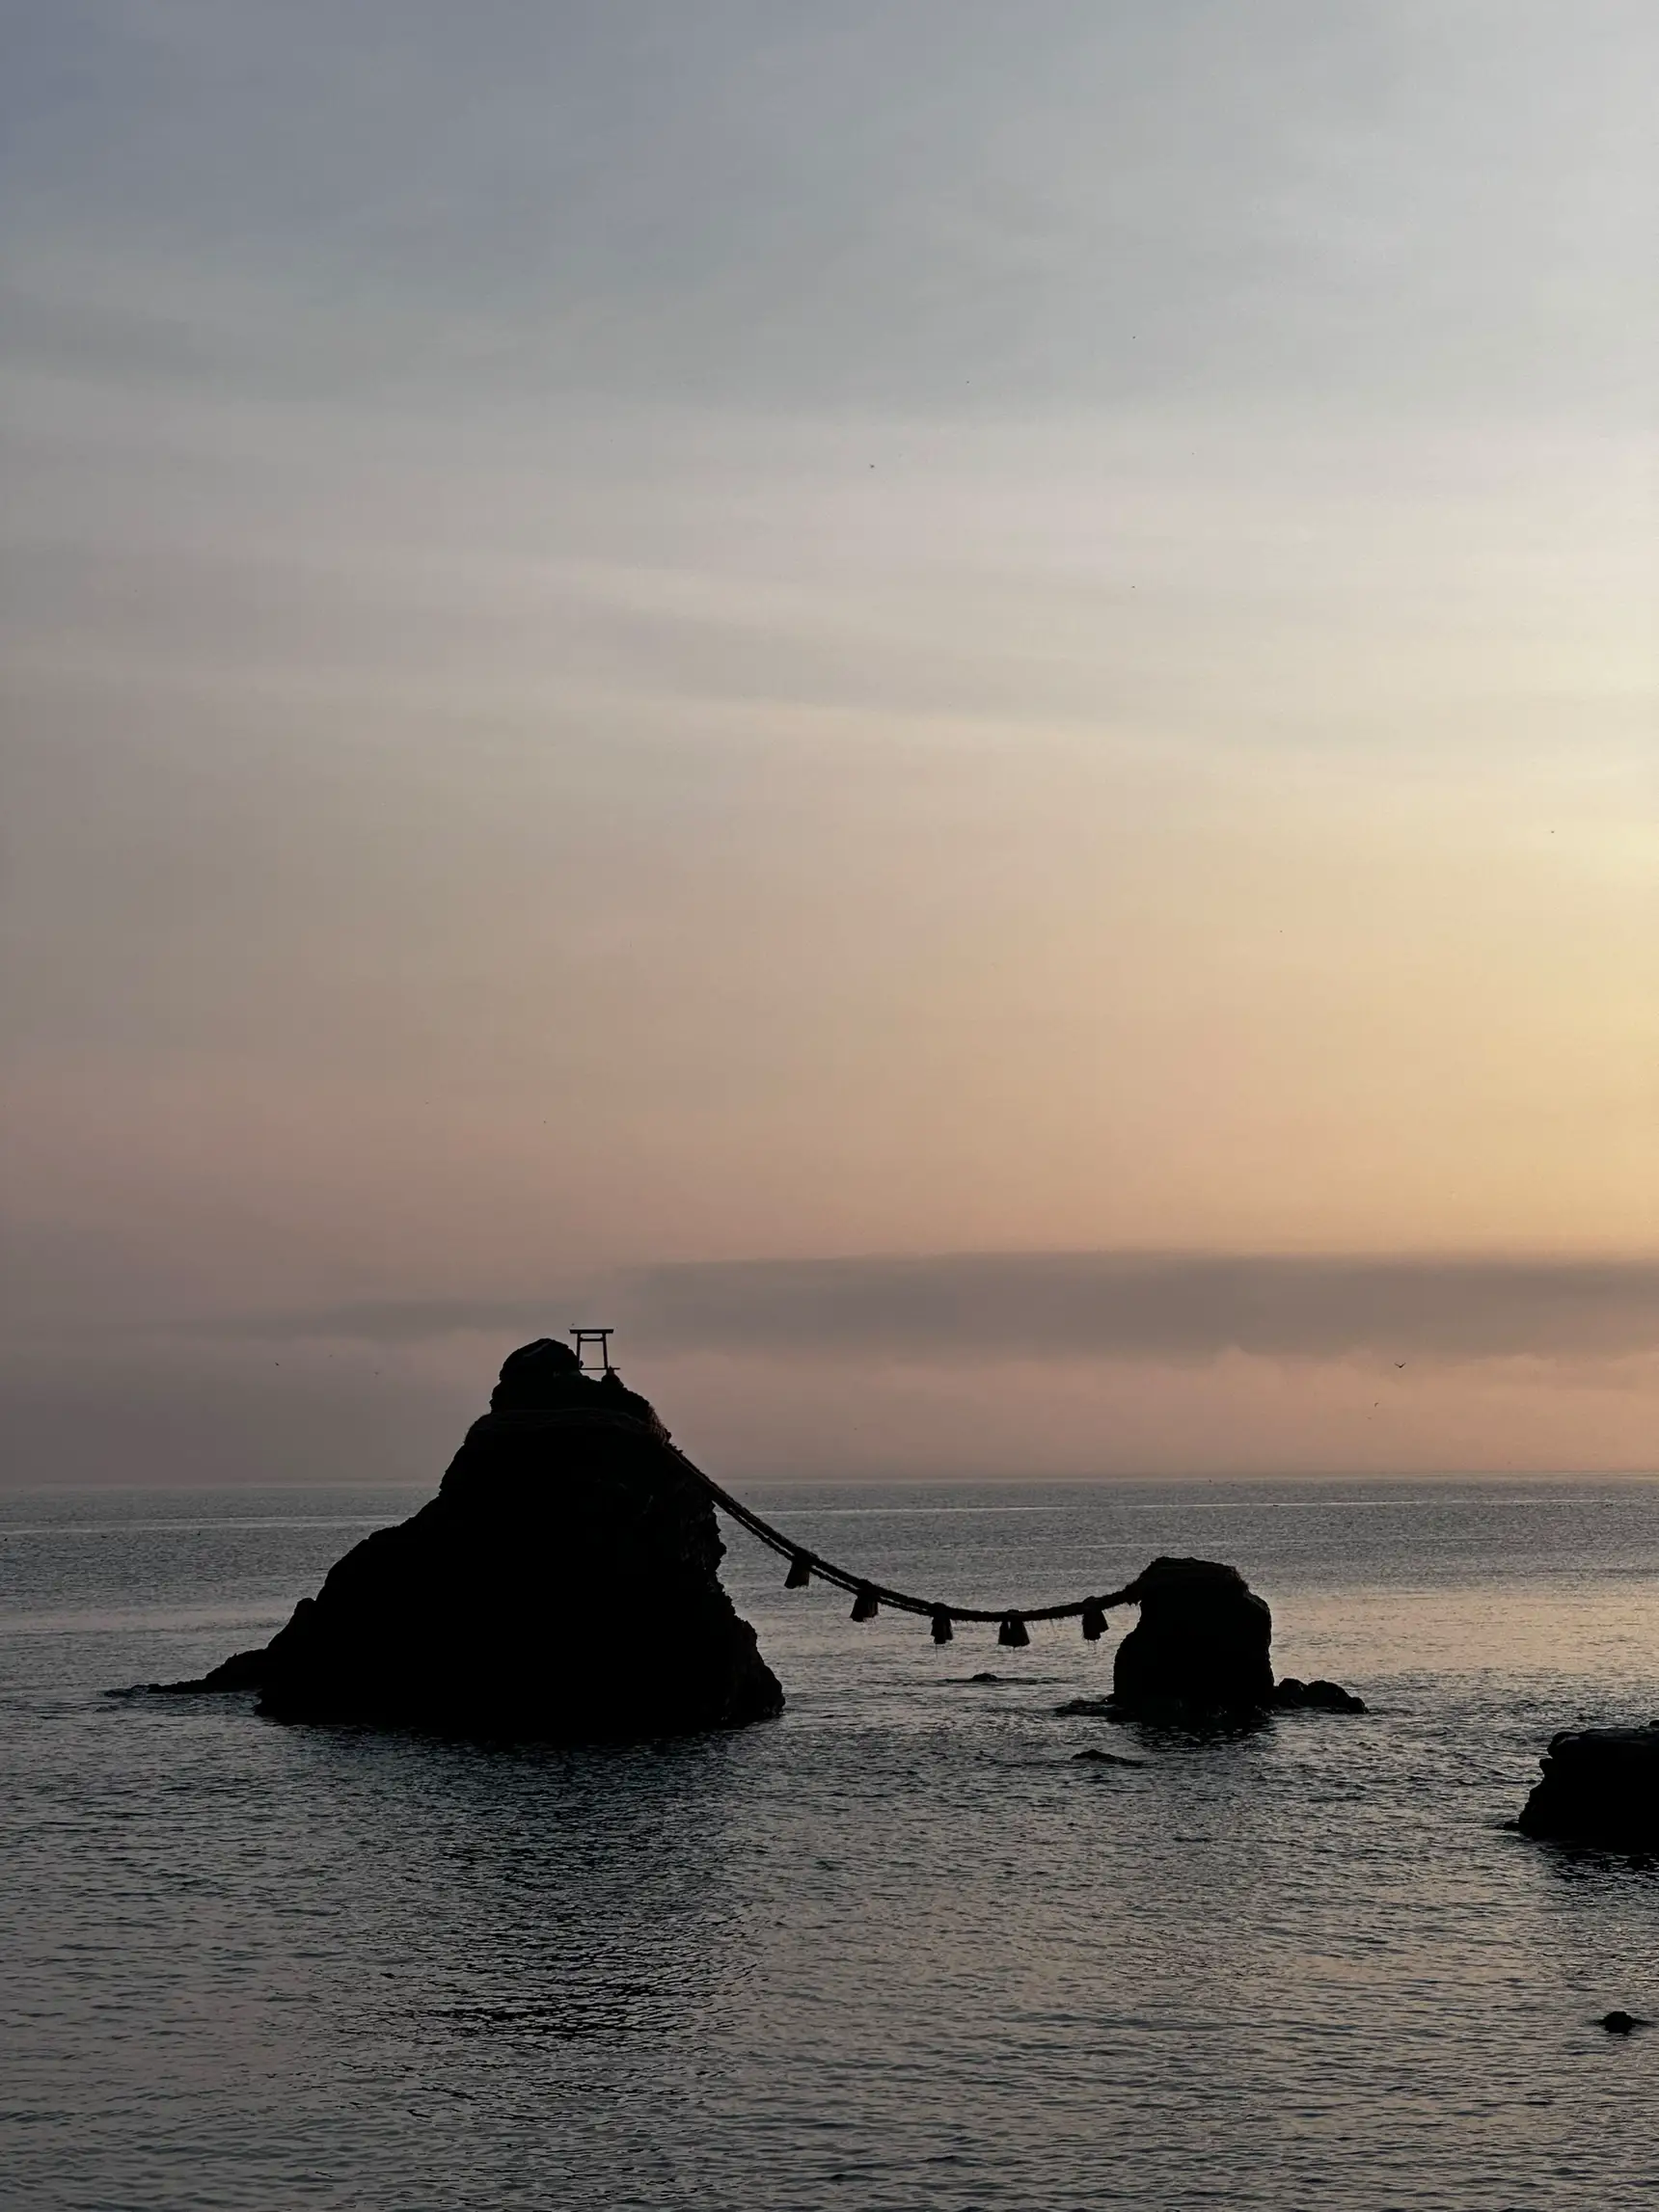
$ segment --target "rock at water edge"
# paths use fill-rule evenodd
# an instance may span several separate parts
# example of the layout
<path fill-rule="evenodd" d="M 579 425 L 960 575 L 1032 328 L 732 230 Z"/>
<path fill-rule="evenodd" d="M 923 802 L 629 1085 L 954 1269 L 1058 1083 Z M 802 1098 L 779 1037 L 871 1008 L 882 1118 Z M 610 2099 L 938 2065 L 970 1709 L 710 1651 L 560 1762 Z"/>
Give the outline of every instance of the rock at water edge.
<path fill-rule="evenodd" d="M 1645 1727 L 1569 1730 L 1554 1736 L 1541 1762 L 1541 1778 L 1533 1790 L 1516 1822 L 1522 1832 L 1535 1837 L 1580 1842 L 1616 1849 L 1659 1849 L 1659 1721 Z"/>
<path fill-rule="evenodd" d="M 236 1655 L 190 1689 L 258 1688 L 260 1713 L 285 1721 L 340 1721 L 425 1729 L 462 1737 L 572 1741 L 637 1740 L 746 1724 L 779 1713 L 784 1694 L 718 1578 L 723 1550 L 711 1498 L 648 1405 L 612 1375 L 585 1378 L 566 1346 L 545 1339 L 509 1357 L 486 1416 L 474 1424 L 431 1502 L 407 1522 L 372 1534 L 342 1558 L 264 1651 Z"/>

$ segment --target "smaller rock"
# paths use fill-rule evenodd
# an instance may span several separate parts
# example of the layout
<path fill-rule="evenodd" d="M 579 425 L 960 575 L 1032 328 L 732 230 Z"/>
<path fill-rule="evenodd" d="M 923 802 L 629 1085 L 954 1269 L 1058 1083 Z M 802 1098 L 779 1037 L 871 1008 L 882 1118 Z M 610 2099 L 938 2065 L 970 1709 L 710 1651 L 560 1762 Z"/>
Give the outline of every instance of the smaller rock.
<path fill-rule="evenodd" d="M 1110 1715 L 1113 1710 L 1112 1701 L 1107 1698 L 1078 1698 L 1067 1702 L 1055 1709 L 1056 1715 L 1063 1717 L 1082 1716 L 1093 1717 L 1105 1717 Z"/>
<path fill-rule="evenodd" d="M 1615 2010 L 1602 2016 L 1598 2024 L 1610 2033 L 1622 2036 L 1627 2035 L 1634 2029 L 1643 2028 L 1650 2024 L 1645 2017 L 1633 2015 L 1623 2010 Z"/>
<path fill-rule="evenodd" d="M 1321 1678 L 1305 1683 L 1295 1678 L 1284 1678 L 1276 1684 L 1273 1701 L 1275 1707 L 1282 1710 L 1304 1710 L 1364 1714 L 1368 1710 L 1363 1700 L 1335 1683 Z"/>
<path fill-rule="evenodd" d="M 1188 1557 L 1159 1556 L 1111 1601 L 1139 1605 L 1139 1624 L 1126 1635 L 1115 1654 L 1113 1688 L 1117 1706 L 1142 1719 L 1176 1724 L 1260 1713 L 1272 1704 L 1274 1684 L 1269 1656 L 1271 1618 L 1267 1605 L 1231 1565 Z"/>
<path fill-rule="evenodd" d="M 1074 1762 L 1087 1762 L 1132 1768 L 1144 1767 L 1148 1763 L 1143 1760 L 1116 1754 L 1098 1748 L 1090 1747 L 1072 1754 Z"/>
<path fill-rule="evenodd" d="M 994 1672 L 983 1671 L 974 1674 L 967 1679 L 974 1684 L 995 1684 L 1001 1679 Z"/>

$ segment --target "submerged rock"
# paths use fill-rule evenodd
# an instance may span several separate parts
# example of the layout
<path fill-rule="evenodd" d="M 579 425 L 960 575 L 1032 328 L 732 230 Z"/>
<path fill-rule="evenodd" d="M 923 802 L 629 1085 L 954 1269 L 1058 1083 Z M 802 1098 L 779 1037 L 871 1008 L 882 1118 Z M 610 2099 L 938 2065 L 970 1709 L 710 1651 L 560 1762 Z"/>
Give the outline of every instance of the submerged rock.
<path fill-rule="evenodd" d="M 504 1364 L 487 1415 L 474 1423 L 432 1501 L 406 1523 L 372 1534 L 343 1557 L 264 1650 L 236 1655 L 187 1690 L 258 1689 L 260 1713 L 286 1721 L 343 1721 L 422 1728 L 465 1737 L 551 1740 L 634 1740 L 746 1724 L 779 1713 L 784 1694 L 718 1578 L 723 1548 L 708 1495 L 673 1449 L 651 1406 L 613 1376 L 585 1378 L 568 1348 L 547 1338 L 515 1352 Z"/>
<path fill-rule="evenodd" d="M 1273 1703 L 1280 1710 L 1303 1710 L 1356 1713 L 1363 1713 L 1368 1710 L 1363 1700 L 1335 1683 L 1321 1678 L 1304 1683 L 1295 1678 L 1280 1679 L 1275 1687 Z"/>
<path fill-rule="evenodd" d="M 1556 1734 L 1540 1763 L 1542 1777 L 1534 1788 L 1516 1822 L 1521 1831 L 1532 1836 L 1580 1842 L 1617 1849 L 1659 1849 L 1659 1721 L 1645 1727 L 1570 1730 Z"/>

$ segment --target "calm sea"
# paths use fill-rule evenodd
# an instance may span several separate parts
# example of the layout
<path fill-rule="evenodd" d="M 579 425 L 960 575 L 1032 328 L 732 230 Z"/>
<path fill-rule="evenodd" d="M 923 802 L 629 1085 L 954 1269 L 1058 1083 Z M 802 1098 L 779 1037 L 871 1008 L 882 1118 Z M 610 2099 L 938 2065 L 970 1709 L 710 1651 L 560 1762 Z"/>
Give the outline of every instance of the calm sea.
<path fill-rule="evenodd" d="M 1659 2016 L 1659 1867 L 1532 1846 L 1508 1828 L 1554 1728 L 1659 1714 L 1659 1485 L 1223 1485 L 750 1492 L 808 1543 L 887 1580 L 965 1602 L 1059 1598 L 1118 1583 L 1160 1550 L 1233 1560 L 1273 1604 L 1279 1671 L 1335 1676 L 1371 1701 L 1366 1718 L 1299 1715 L 1210 1742 L 1055 1714 L 1061 1701 L 1108 1687 L 1112 1649 L 1053 1627 L 1014 1654 L 979 1631 L 938 1652 L 914 1619 L 852 1626 L 835 1592 L 783 1593 L 778 1562 L 734 1536 L 726 1576 L 790 1696 L 783 1720 L 721 1739 L 585 1753 L 499 1750 L 260 1723 L 244 1701 L 112 1700 L 107 1686 L 192 1673 L 271 1632 L 346 1546 L 421 1495 L 304 1491 L 0 1497 L 0 2199 L 18 2211 L 276 2208 L 794 2208 L 1346 2207 L 1622 2207 L 1659 2188 L 1659 2029 L 1619 2041 L 1591 2023 L 1612 2006 Z M 1133 1768 L 1074 1760 L 1090 1744 L 1142 1761 Z"/>

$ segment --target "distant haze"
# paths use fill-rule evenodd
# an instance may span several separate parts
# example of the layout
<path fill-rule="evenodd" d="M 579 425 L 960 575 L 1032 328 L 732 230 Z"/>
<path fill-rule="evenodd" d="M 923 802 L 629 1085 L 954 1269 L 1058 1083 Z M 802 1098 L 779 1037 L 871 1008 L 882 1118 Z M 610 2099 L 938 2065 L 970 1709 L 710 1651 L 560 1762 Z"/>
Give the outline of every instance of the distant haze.
<path fill-rule="evenodd" d="M 6 1480 L 144 1481 L 432 1476 L 513 1341 L 613 1320 L 622 1366 L 717 1473 L 764 1475 L 1653 1469 L 1659 1462 L 1659 742 L 1654 393 L 1659 388 L 1655 12 L 1621 0 L 1139 0 L 1137 5 L 806 5 L 0 0 L 0 392 L 5 712 L 0 856 Z"/>

